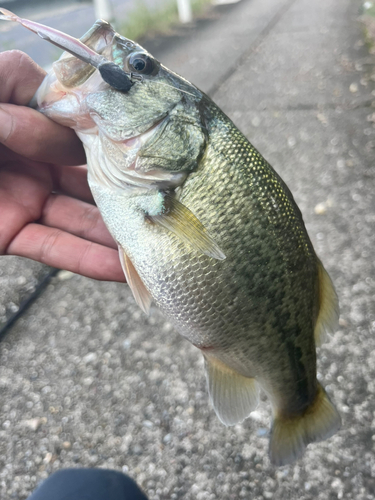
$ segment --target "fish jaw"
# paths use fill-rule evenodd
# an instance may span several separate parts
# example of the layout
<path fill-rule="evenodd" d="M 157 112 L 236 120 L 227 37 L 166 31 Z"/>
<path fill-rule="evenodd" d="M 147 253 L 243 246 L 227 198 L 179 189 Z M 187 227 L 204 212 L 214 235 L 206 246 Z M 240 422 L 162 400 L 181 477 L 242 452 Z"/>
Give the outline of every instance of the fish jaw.
<path fill-rule="evenodd" d="M 33 102 L 38 110 L 53 120 L 62 125 L 70 127 L 77 131 L 85 131 L 93 129 L 96 125 L 89 111 L 85 106 L 85 97 L 91 93 L 94 89 L 99 91 L 105 89 L 107 85 L 101 79 L 97 71 L 85 83 L 78 87 L 73 88 L 65 87 L 59 80 L 53 68 L 52 68 L 43 81 L 33 98 Z"/>

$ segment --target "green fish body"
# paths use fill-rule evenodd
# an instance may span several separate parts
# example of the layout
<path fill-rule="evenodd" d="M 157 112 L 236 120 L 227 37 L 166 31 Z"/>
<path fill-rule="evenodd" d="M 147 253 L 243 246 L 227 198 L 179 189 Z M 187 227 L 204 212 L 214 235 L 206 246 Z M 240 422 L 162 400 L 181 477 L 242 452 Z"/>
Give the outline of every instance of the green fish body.
<path fill-rule="evenodd" d="M 203 352 L 211 402 L 220 420 L 228 426 L 240 422 L 257 407 L 260 386 L 270 398 L 274 417 L 270 441 L 270 458 L 275 465 L 283 465 L 301 457 L 308 443 L 327 438 L 339 428 L 340 417 L 316 378 L 316 346 L 327 331 L 332 331 L 337 320 L 337 299 L 331 281 L 315 253 L 306 231 L 301 214 L 288 188 L 273 169 L 218 107 L 196 87 L 165 68 L 141 47 L 115 33 L 109 25 L 98 22 L 81 40 L 127 71 L 133 79 L 130 90 L 123 92 L 111 88 L 91 66 L 66 54 L 56 63 L 37 94 L 40 111 L 58 122 L 73 127 L 83 142 L 87 155 L 89 184 L 107 227 L 118 244 L 120 257 L 127 280 L 139 305 L 147 313 L 152 301 L 173 321 L 180 333 Z"/>

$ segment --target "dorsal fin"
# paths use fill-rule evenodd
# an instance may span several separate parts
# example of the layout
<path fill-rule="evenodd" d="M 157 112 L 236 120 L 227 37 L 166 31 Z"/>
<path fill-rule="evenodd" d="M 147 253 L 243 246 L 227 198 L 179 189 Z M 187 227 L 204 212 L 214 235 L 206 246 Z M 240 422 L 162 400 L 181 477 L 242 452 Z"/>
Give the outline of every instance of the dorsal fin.
<path fill-rule="evenodd" d="M 204 354 L 208 388 L 211 402 L 216 413 L 221 422 L 227 426 L 234 425 L 243 421 L 257 407 L 259 400 L 259 387 L 257 381 L 253 378 L 244 377 L 214 357 Z"/>
<path fill-rule="evenodd" d="M 119 246 L 119 251 L 120 261 L 128 284 L 133 294 L 135 300 L 142 310 L 148 315 L 151 306 L 152 298 L 138 274 L 131 261 L 121 246 Z"/>
<path fill-rule="evenodd" d="M 337 295 L 330 277 L 320 261 L 318 263 L 319 286 L 320 308 L 314 332 L 315 342 L 319 348 L 325 340 L 327 333 L 333 333 L 336 329 L 339 317 L 339 308 Z"/>

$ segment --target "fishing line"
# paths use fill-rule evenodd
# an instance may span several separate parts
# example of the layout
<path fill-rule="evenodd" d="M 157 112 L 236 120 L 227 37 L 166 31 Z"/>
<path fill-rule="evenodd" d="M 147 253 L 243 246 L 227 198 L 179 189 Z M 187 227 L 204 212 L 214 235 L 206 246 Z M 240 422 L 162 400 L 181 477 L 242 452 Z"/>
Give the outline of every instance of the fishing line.
<path fill-rule="evenodd" d="M 183 93 L 185 93 L 193 97 L 197 97 L 195 95 L 190 93 L 186 91 L 172 86 L 164 83 L 154 81 L 151 83 L 166 86 L 172 88 L 173 90 L 177 90 Z"/>

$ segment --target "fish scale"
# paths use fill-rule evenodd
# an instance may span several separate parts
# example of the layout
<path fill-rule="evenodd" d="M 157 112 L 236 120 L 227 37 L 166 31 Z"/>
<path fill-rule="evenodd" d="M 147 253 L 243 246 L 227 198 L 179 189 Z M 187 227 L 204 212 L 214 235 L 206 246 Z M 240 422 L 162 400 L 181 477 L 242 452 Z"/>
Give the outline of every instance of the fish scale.
<path fill-rule="evenodd" d="M 167 245 L 161 242 L 160 238 L 155 239 L 157 262 L 141 262 L 138 256 L 129 249 L 130 255 L 148 289 L 153 290 L 153 299 L 169 317 L 173 318 L 179 330 L 196 346 L 208 345 L 211 349 L 220 350 L 220 359 L 247 376 L 253 376 L 255 371 L 259 378 L 263 378 L 262 367 L 268 365 L 269 351 L 269 342 L 254 347 L 254 337 L 264 336 L 268 330 L 280 358 L 280 349 L 285 350 L 284 328 L 279 328 L 286 314 L 296 324 L 296 311 L 307 310 L 310 315 L 314 305 L 310 302 L 319 300 L 312 292 L 307 299 L 299 286 L 291 286 L 285 268 L 284 256 L 274 248 L 280 246 L 277 238 L 271 244 L 269 237 L 270 216 L 268 199 L 262 206 L 262 211 L 258 211 L 260 184 L 262 193 L 273 190 L 287 207 L 283 215 L 291 211 L 291 201 L 275 183 L 272 169 L 225 117 L 220 113 L 216 120 L 224 120 L 223 127 L 234 130 L 232 146 L 228 151 L 222 148 L 222 137 L 228 140 L 228 132 L 210 136 L 210 144 L 197 172 L 186 180 L 179 200 L 194 212 L 221 245 L 227 257 L 224 261 L 210 262 L 211 258 L 188 251 L 173 235 Z M 164 289 L 159 293 L 155 292 L 158 288 L 154 281 L 155 276 L 167 276 L 170 268 L 174 269 L 174 278 L 180 285 L 170 301 Z M 317 259 L 311 251 L 308 238 L 303 226 L 294 232 L 298 238 L 298 245 L 303 253 L 302 261 L 306 266 L 305 251 L 307 248 L 311 269 L 317 268 Z M 280 384 L 283 394 L 294 378 L 295 362 L 284 374 L 284 379 Z M 310 278 L 314 275 L 304 267 L 294 279 L 297 283 L 306 283 L 306 273 Z M 213 187 L 221 182 L 221 176 L 225 176 L 227 197 Z M 314 354 L 309 359 L 308 367 L 311 379 L 316 370 Z M 304 328 L 311 331 L 313 318 L 306 324 L 306 314 L 300 314 Z M 243 345 L 239 349 L 234 341 L 237 335 L 248 348 L 242 355 Z M 250 195 L 257 188 L 255 199 L 243 195 L 244 186 Z M 136 239 L 153 244 L 145 233 Z M 216 214 L 221 216 L 220 227 L 215 227 Z M 238 210 L 237 201 L 240 193 L 243 207 Z M 229 297 L 241 297 L 237 303 L 230 302 Z M 311 348 L 311 336 L 306 336 L 307 347 Z M 290 337 L 293 333 L 285 320 L 286 328 Z M 280 341 L 275 343 L 275 333 L 280 337 Z M 273 377 L 280 378 L 280 373 L 273 372 Z M 276 379 L 268 383 L 275 387 Z M 210 182 L 214 189 L 206 189 Z M 231 227 L 233 231 L 227 232 L 226 227 Z M 300 260 L 294 251 L 295 261 Z M 163 250 L 157 251 L 160 243 Z M 199 266 L 191 265 L 196 260 Z M 280 286 L 282 280 L 288 284 Z M 293 212 L 292 220 L 297 220 Z M 222 156 L 221 163 L 217 156 Z"/>
<path fill-rule="evenodd" d="M 17 21 L 68 51 L 55 63 L 35 96 L 39 110 L 54 120 L 73 127 L 84 144 L 88 162 L 88 182 L 103 219 L 119 248 L 119 255 L 128 283 L 138 304 L 147 313 L 152 300 L 176 326 L 179 332 L 203 353 L 210 400 L 220 420 L 227 425 L 234 425 L 245 419 L 258 405 L 260 386 L 270 398 L 273 415 L 269 451 L 271 462 L 278 466 L 290 463 L 301 457 L 308 443 L 329 438 L 340 427 L 340 417 L 316 377 L 316 344 L 321 342 L 326 331 L 334 331 L 338 316 L 337 299 L 331 280 L 316 255 L 306 231 L 301 214 L 289 190 L 279 176 L 221 110 L 197 88 L 159 63 L 139 45 L 117 34 L 109 24 L 99 20 L 80 41 L 33 22 L 21 19 L 2 8 L 2 19 Z M 124 83 L 120 89 L 114 84 L 119 78 Z"/>

